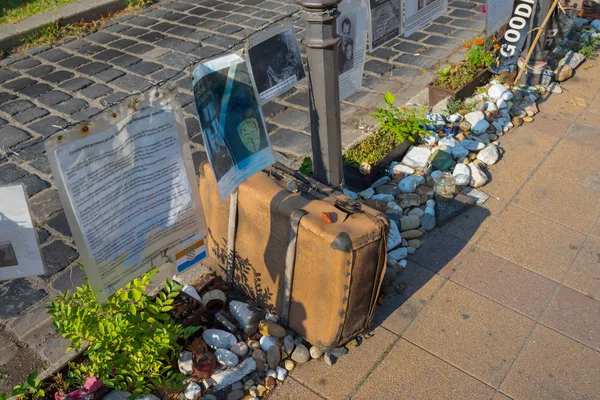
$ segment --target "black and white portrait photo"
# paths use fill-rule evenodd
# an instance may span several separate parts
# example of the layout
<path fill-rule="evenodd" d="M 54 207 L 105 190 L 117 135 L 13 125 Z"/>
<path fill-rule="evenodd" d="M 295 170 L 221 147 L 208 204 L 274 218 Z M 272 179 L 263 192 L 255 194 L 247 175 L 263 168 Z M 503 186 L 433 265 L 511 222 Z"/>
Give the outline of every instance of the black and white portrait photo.
<path fill-rule="evenodd" d="M 338 45 L 339 71 L 340 75 L 350 70 L 354 67 L 355 51 L 355 38 L 356 26 L 354 14 L 340 16 L 342 17 L 338 21 L 339 29 L 338 33 L 341 38 L 341 40 Z"/>
<path fill-rule="evenodd" d="M 306 76 L 303 67 L 298 45 L 295 36 L 294 29 L 291 25 L 289 28 L 270 37 L 265 40 L 253 43 L 248 50 L 248 57 L 252 70 L 253 76 L 261 102 L 265 102 L 274 97 L 284 92 L 300 80 Z"/>

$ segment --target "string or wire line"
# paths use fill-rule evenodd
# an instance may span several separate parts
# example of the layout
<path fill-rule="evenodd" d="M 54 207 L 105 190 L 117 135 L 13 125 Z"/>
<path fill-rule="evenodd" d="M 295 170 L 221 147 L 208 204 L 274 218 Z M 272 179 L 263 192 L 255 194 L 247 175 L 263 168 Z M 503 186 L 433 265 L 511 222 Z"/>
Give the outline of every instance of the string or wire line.
<path fill-rule="evenodd" d="M 38 140 L 33 139 L 31 142 L 19 147 L 19 143 L 11 148 L 6 148 L 0 145 L 0 160 L 11 158 L 13 155 L 19 158 L 19 152 L 44 142 L 68 128 L 75 126 L 91 119 L 103 113 L 112 107 L 123 102 L 128 98 L 141 95 L 156 87 L 161 86 L 177 77 L 178 80 L 181 74 L 186 72 L 188 69 L 205 60 L 211 59 L 231 52 L 236 47 L 247 42 L 254 35 L 261 33 L 286 19 L 288 19 L 302 11 L 297 9 L 296 11 L 288 13 L 269 24 L 253 32 L 245 37 L 229 45 L 227 49 L 207 57 L 202 58 L 191 61 L 183 67 L 176 71 L 173 76 L 157 81 L 150 82 L 152 85 L 145 89 L 131 93 L 119 100 L 111 103 L 106 102 L 104 108 L 100 109 L 95 113 L 88 116 L 86 120 L 69 123 L 64 126 L 51 125 L 59 130 L 49 135 Z"/>

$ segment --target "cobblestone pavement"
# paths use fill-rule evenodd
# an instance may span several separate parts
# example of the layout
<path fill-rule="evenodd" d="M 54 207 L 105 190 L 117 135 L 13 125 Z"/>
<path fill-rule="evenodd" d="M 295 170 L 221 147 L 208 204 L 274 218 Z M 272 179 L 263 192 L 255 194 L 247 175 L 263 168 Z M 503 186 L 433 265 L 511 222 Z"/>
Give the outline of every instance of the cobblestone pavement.
<path fill-rule="evenodd" d="M 396 282 L 401 292 L 376 310 L 374 335 L 330 367 L 323 362 L 310 362 L 293 371 L 289 380 L 276 392 L 272 399 L 479 399 L 597 399 L 600 392 L 600 258 L 600 77 L 598 62 L 588 62 L 577 71 L 577 76 L 563 84 L 563 95 L 553 95 L 539 105 L 541 110 L 533 122 L 508 133 L 499 140 L 504 153 L 500 162 L 490 167 L 491 182 L 481 189 L 493 196 L 484 204 L 471 209 L 425 237 L 421 248 L 409 258 L 408 265 Z"/>
<path fill-rule="evenodd" d="M 136 14 L 114 19 L 103 29 L 79 39 L 66 40 L 52 47 L 39 47 L 0 60 L 0 148 L 11 149 L 17 154 L 0 159 L 0 185 L 18 182 L 25 183 L 47 267 L 47 275 L 0 282 L 0 365 L 22 365 L 24 370 L 53 368 L 65 360 L 66 343 L 55 335 L 45 307 L 53 296 L 82 282 L 83 273 L 77 266 L 78 253 L 53 183 L 42 140 L 69 123 L 85 120 L 110 104 L 138 91 L 148 89 L 153 82 L 168 79 L 176 81 L 181 91 L 180 99 L 185 109 L 186 123 L 196 164 L 206 159 L 193 103 L 190 72 L 180 72 L 184 67 L 243 45 L 245 37 L 289 17 L 295 25 L 299 39 L 303 38 L 304 24 L 299 18 L 299 7 L 290 0 L 267 1 L 263 0 L 165 0 Z M 450 1 L 449 13 L 424 30 L 406 38 L 398 38 L 369 55 L 366 62 L 363 88 L 343 103 L 342 112 L 344 145 L 349 145 L 364 133 L 358 126 L 372 123 L 367 116 L 382 100 L 382 93 L 389 90 L 395 94 L 400 102 L 409 100 L 431 80 L 436 63 L 455 63 L 463 57 L 461 50 L 464 41 L 472 39 L 485 28 L 484 16 L 480 11 L 484 1 Z M 310 152 L 308 101 L 307 87 L 305 82 L 264 107 L 272 143 L 280 159 L 290 163 Z M 0 387 L 11 385 L 23 379 L 23 374 L 13 373 Z"/>

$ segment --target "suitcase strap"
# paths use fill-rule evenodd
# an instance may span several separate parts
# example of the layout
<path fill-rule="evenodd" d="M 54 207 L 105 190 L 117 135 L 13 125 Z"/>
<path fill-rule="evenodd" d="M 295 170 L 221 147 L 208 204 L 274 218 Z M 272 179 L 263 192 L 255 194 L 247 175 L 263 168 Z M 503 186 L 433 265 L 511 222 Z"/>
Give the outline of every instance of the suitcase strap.
<path fill-rule="evenodd" d="M 226 281 L 229 285 L 233 283 L 234 270 L 235 254 L 235 243 L 237 228 L 238 195 L 238 190 L 236 189 L 230 196 L 230 205 L 228 225 L 227 257 L 226 272 Z"/>
<path fill-rule="evenodd" d="M 291 300 L 291 295 L 293 284 L 293 279 L 297 247 L 297 240 L 300 221 L 303 216 L 308 212 L 302 209 L 297 209 L 292 212 L 290 218 L 290 227 L 288 245 L 286 253 L 285 268 L 283 280 L 283 294 L 281 315 L 280 316 L 283 321 L 289 321 L 289 315 Z"/>

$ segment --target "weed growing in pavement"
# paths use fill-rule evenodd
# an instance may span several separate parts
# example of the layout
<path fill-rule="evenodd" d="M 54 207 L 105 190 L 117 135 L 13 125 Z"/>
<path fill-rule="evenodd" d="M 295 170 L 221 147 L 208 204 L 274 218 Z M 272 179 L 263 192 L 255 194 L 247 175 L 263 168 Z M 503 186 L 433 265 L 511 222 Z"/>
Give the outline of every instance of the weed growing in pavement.
<path fill-rule="evenodd" d="M 0 25 L 2 24 L 15 23 L 33 15 L 39 14 L 49 10 L 57 8 L 60 6 L 77 1 L 75 0 L 2 0 L 2 6 L 0 9 Z"/>
<path fill-rule="evenodd" d="M 173 371 L 171 362 L 182 350 L 179 340 L 188 338 L 201 327 L 185 328 L 180 324 L 172 322 L 168 313 L 173 307 L 174 299 L 179 295 L 181 287 L 169 279 L 155 298 L 143 293 L 157 270 L 153 269 L 110 296 L 106 304 L 98 303 L 89 283 L 77 288 L 75 293 L 66 292 L 54 300 L 49 307 L 49 312 L 52 317 L 55 329 L 71 342 L 72 349 L 79 350 L 87 343 L 88 347 L 83 354 L 88 357 L 89 362 L 70 365 L 81 373 L 72 375 L 73 382 L 81 381 L 81 376 L 97 377 L 108 387 L 129 392 L 136 396 L 149 393 L 156 388 L 181 388 L 184 376 Z"/>
<path fill-rule="evenodd" d="M 381 160 L 393 149 L 407 140 L 415 142 L 418 137 L 422 138 L 429 134 L 425 127 L 429 122 L 426 118 L 426 109 L 412 109 L 406 106 L 398 108 L 393 105 L 395 98 L 391 93 L 387 92 L 383 97 L 388 107 L 384 108 L 377 108 L 377 113 L 371 114 L 378 122 L 378 131 L 369 136 L 348 150 L 344 155 L 344 161 L 349 164 L 358 165 L 366 162 L 370 164 L 374 164 Z"/>
<path fill-rule="evenodd" d="M 468 104 L 462 99 L 458 99 L 454 100 L 450 99 L 448 103 L 445 110 L 450 115 L 459 113 L 461 114 L 465 114 L 469 112 L 474 111 L 476 107 L 476 104 Z"/>
<path fill-rule="evenodd" d="M 112 18 L 133 13 L 134 12 L 147 7 L 154 2 L 151 0 L 127 0 L 128 7 L 118 12 L 106 15 L 95 21 L 87 22 L 83 21 L 71 24 L 64 25 L 58 22 L 53 22 L 43 26 L 38 29 L 33 33 L 22 39 L 22 45 L 13 51 L 20 52 L 32 47 L 50 45 L 58 41 L 68 37 L 81 37 L 99 29 L 108 21 Z"/>
<path fill-rule="evenodd" d="M 19 385 L 15 386 L 11 392 L 4 394 L 0 394 L 0 400 L 5 400 L 11 397 L 16 397 L 25 400 L 40 399 L 45 396 L 45 392 L 42 387 L 43 382 L 37 379 L 38 374 L 37 370 L 29 374 L 25 382 Z"/>

